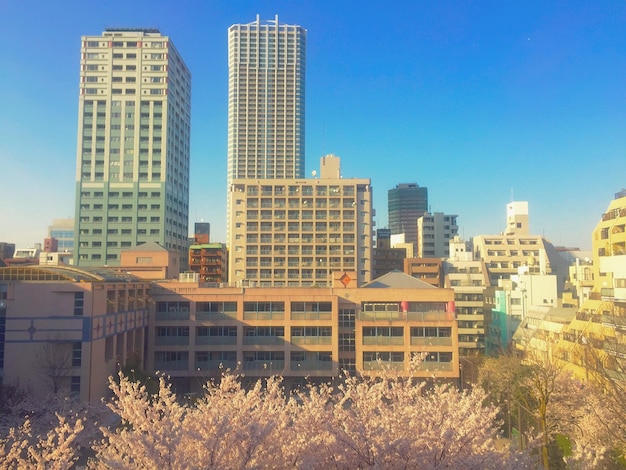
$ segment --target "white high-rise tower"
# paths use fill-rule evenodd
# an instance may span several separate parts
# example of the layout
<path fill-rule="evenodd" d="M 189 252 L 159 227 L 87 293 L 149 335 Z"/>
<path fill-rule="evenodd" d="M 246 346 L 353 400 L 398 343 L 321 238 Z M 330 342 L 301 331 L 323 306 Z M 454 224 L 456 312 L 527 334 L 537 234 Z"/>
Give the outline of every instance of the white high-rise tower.
<path fill-rule="evenodd" d="M 279 24 L 278 17 L 263 24 L 257 15 L 256 21 L 246 24 L 235 24 L 229 28 L 229 105 L 228 128 L 228 226 L 230 229 L 232 212 L 230 186 L 235 178 L 300 178 L 304 176 L 305 72 L 305 58 L 306 30 L 296 25 Z"/>

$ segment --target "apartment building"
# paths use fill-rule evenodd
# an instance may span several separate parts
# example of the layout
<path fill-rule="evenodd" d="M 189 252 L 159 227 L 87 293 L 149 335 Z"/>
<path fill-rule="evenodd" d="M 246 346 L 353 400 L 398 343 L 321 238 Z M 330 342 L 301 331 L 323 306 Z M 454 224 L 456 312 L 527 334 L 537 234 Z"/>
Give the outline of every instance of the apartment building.
<path fill-rule="evenodd" d="M 582 305 L 567 329 L 565 336 L 565 343 L 561 348 L 561 358 L 575 375 L 587 380 L 625 380 L 626 362 L 626 341 L 623 336 L 626 331 L 626 189 L 617 193 L 600 219 L 592 234 L 593 266 L 594 271 L 593 286 L 588 299 Z"/>
<path fill-rule="evenodd" d="M 444 287 L 443 262 L 442 258 L 406 258 L 404 261 L 404 273 L 421 280 L 435 287 Z"/>
<path fill-rule="evenodd" d="M 489 277 L 484 262 L 469 260 L 448 260 L 443 262 L 444 286 L 454 290 L 455 303 L 459 332 L 459 356 L 474 356 L 485 353 L 485 316 L 484 312 L 485 306 L 484 292 L 489 285 Z"/>
<path fill-rule="evenodd" d="M 229 282 L 249 286 L 274 287 L 295 287 L 332 286 L 332 272 L 343 271 L 352 272 L 358 286 L 371 280 L 373 235 L 372 189 L 370 179 L 340 178 L 338 157 L 329 155 L 321 159 L 321 173 L 319 178 L 297 179 L 234 179 L 230 187 L 234 211 L 230 229 L 229 250 Z"/>
<path fill-rule="evenodd" d="M 145 336 L 148 323 L 148 283 L 126 274 L 91 268 L 80 269 L 67 266 L 17 266 L 0 268 L 0 383 L 17 385 L 35 393 L 68 392 L 83 401 L 97 402 L 109 394 L 108 378 L 126 364 L 143 366 Z"/>
<path fill-rule="evenodd" d="M 294 179 L 303 177 L 305 166 L 305 89 L 306 31 L 300 26 L 280 23 L 277 16 L 272 20 L 263 23 L 257 14 L 256 20 L 250 23 L 232 25 L 228 31 L 229 97 L 228 122 L 228 156 L 227 183 L 229 188 L 235 179 Z M 227 227 L 229 231 L 232 226 L 232 193 L 229 189 L 227 203 Z"/>
<path fill-rule="evenodd" d="M 204 244 L 195 244 L 190 246 L 189 251 L 189 267 L 191 272 L 198 273 L 199 279 L 203 282 L 224 283 L 228 282 L 228 266 L 227 262 L 228 258 L 228 252 L 225 244 L 219 243 L 206 243 Z"/>
<path fill-rule="evenodd" d="M 458 234 L 458 227 L 456 221 L 457 215 L 450 215 L 438 213 L 425 213 L 417 219 L 417 257 L 424 258 L 448 258 L 450 255 L 450 241 Z"/>
<path fill-rule="evenodd" d="M 163 282 L 152 287 L 155 310 L 151 316 L 148 368 L 168 373 L 181 391 L 198 391 L 208 377 L 216 376 L 226 369 L 236 370 L 252 378 L 280 374 L 288 381 L 302 381 L 305 377 L 318 378 L 337 377 L 342 370 L 375 375 L 383 369 L 390 369 L 405 375 L 410 373 L 409 364 L 413 353 L 423 353 L 424 359 L 414 376 L 426 378 L 438 377 L 447 380 L 454 380 L 459 377 L 457 333 L 452 289 L 438 289 L 402 273 L 388 274 L 359 288 L 342 273 L 335 273 L 332 286 L 325 288 L 304 288 L 300 287 L 208 288 L 195 283 Z"/>
<path fill-rule="evenodd" d="M 81 45 L 76 182 L 77 180 L 74 259 L 77 266 L 120 266 L 120 250 L 153 240 L 166 248 L 178 252 L 181 267 L 186 265 L 188 227 L 191 88 L 191 74 L 170 38 L 161 34 L 158 29 L 124 29 L 108 28 L 100 36 L 83 36 Z"/>

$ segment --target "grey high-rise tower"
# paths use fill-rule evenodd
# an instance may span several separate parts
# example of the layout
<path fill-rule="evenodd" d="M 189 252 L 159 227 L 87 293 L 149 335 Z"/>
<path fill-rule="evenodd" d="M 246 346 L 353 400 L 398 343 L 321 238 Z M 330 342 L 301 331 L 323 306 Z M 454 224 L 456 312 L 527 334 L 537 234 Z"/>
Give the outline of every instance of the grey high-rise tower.
<path fill-rule="evenodd" d="M 191 75 L 183 60 L 168 37 L 153 29 L 108 29 L 100 36 L 82 36 L 78 130 L 76 213 L 74 257 L 79 266 L 120 265 L 120 250 L 149 241 L 155 241 L 170 250 L 179 252 L 182 262 L 186 257 L 188 229 L 191 89 Z"/>
<path fill-rule="evenodd" d="M 304 176 L 305 98 L 305 60 L 306 30 L 297 25 L 279 24 L 278 17 L 263 24 L 258 15 L 256 21 L 246 24 L 236 24 L 230 27 L 228 32 L 229 50 L 229 105 L 228 128 L 228 160 L 227 179 L 229 189 L 234 179 L 241 178 L 300 178 Z M 231 224 L 231 193 L 228 189 L 228 228 Z"/>
<path fill-rule="evenodd" d="M 417 240 L 417 219 L 428 212 L 428 192 L 426 187 L 421 187 L 415 183 L 406 183 L 402 184 L 398 184 L 395 188 L 388 191 L 388 212 L 389 226 L 392 235 L 405 233 L 405 243 L 413 243 L 415 252 Z"/>

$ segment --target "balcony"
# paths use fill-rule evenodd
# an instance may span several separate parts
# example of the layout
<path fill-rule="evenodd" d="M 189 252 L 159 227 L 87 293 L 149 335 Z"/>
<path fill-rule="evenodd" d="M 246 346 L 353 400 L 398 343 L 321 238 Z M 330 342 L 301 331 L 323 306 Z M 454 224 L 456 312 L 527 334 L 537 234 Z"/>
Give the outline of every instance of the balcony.
<path fill-rule="evenodd" d="M 233 370 L 237 369 L 238 365 L 236 361 L 195 361 L 195 369 L 198 371 L 209 371 L 226 370 L 228 369 Z"/>
<path fill-rule="evenodd" d="M 452 337 L 411 337 L 410 341 L 412 346 L 452 346 Z"/>
<path fill-rule="evenodd" d="M 284 361 L 276 360 L 270 361 L 243 361 L 242 366 L 243 370 L 253 371 L 266 371 L 270 374 L 278 374 L 283 372 L 285 366 Z"/>
<path fill-rule="evenodd" d="M 293 336 L 292 334 L 291 341 L 292 344 L 301 345 L 327 345 L 332 344 L 332 336 Z"/>
<path fill-rule="evenodd" d="M 196 336 L 195 343 L 197 345 L 237 345 L 237 336 Z"/>
<path fill-rule="evenodd" d="M 333 366 L 333 361 L 307 360 L 303 361 L 291 362 L 291 371 L 305 371 L 328 370 L 332 370 Z"/>
<path fill-rule="evenodd" d="M 189 336 L 156 336 L 155 339 L 154 344 L 160 346 L 178 345 L 182 345 L 186 346 L 189 345 Z"/>
<path fill-rule="evenodd" d="M 385 370 L 404 371 L 404 362 L 396 362 L 380 361 L 377 360 L 373 361 L 363 361 L 363 370 Z"/>

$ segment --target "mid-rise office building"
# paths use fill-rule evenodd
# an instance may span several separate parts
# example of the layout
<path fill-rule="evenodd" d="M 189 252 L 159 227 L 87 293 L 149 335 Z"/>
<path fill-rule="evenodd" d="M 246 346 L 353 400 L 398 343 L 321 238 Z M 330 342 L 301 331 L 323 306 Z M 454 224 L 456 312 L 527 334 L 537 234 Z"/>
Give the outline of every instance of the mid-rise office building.
<path fill-rule="evenodd" d="M 339 158 L 331 155 L 322 158 L 320 178 L 300 179 L 235 179 L 230 188 L 234 211 L 230 229 L 229 250 L 229 282 L 244 285 L 304 287 L 330 286 L 332 272 L 345 271 L 360 285 L 371 280 L 373 233 L 372 189 L 369 179 L 341 178 L 338 167 Z"/>
<path fill-rule="evenodd" d="M 426 187 L 421 187 L 415 183 L 403 183 L 388 191 L 388 211 L 389 227 L 391 231 L 391 235 L 405 234 L 404 242 L 413 244 L 413 254 L 417 253 L 417 219 L 428 212 L 428 192 Z"/>
<path fill-rule="evenodd" d="M 73 253 L 74 245 L 74 233 L 75 219 L 71 218 L 66 218 L 62 219 L 53 219 L 52 225 L 48 227 L 48 238 L 57 240 L 58 244 L 55 251 L 66 253 Z"/>
<path fill-rule="evenodd" d="M 191 74 L 169 37 L 162 35 L 157 29 L 107 29 L 101 36 L 82 36 L 78 130 L 76 210 L 74 259 L 78 266 L 119 266 L 121 250 L 149 241 L 157 242 L 167 249 L 178 252 L 182 266 L 186 266 L 188 227 L 191 87 Z"/>
<path fill-rule="evenodd" d="M 278 16 L 264 24 L 257 15 L 256 20 L 247 24 L 235 24 L 228 29 L 229 53 L 229 105 L 228 128 L 228 158 L 227 181 L 229 188 L 235 179 L 300 178 L 304 177 L 305 121 L 305 66 L 306 30 L 299 26 L 279 23 Z M 231 193 L 229 189 L 227 205 L 227 228 L 231 226 Z"/>

